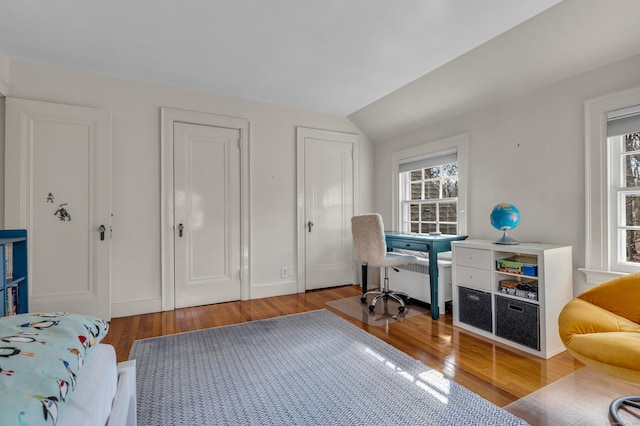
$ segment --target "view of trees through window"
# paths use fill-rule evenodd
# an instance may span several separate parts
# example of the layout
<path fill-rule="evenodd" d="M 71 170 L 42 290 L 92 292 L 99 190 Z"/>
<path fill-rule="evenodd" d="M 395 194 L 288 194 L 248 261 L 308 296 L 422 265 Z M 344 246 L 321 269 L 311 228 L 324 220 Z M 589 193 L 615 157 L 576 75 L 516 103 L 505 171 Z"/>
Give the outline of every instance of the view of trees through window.
<path fill-rule="evenodd" d="M 401 173 L 401 181 L 404 187 L 403 195 L 401 200 L 402 208 L 402 227 L 404 232 L 420 233 L 439 232 L 446 234 L 457 234 L 458 180 L 458 162 L 441 165 Z"/>
<path fill-rule="evenodd" d="M 624 184 L 626 188 L 624 194 L 625 222 L 619 231 L 625 234 L 626 248 L 626 258 L 627 262 L 631 262 L 640 263 L 640 132 L 624 135 L 623 163 L 625 172 L 625 179 Z"/>

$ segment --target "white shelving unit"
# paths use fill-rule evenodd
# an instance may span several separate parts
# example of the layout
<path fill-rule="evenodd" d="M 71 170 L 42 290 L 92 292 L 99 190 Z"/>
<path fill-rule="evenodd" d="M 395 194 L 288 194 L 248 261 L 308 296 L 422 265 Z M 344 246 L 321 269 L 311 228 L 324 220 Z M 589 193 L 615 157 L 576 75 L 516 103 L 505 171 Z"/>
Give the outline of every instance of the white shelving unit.
<path fill-rule="evenodd" d="M 573 296 L 572 267 L 572 247 L 537 243 L 523 243 L 515 245 L 500 245 L 488 240 L 467 240 L 452 242 L 453 264 L 453 322 L 456 326 L 521 350 L 547 359 L 565 350 L 558 333 L 557 319 L 562 308 Z M 531 266 L 527 268 L 526 274 L 498 270 L 498 261 L 514 259 Z M 519 284 L 516 291 L 513 284 Z M 537 286 L 537 292 L 531 291 Z"/>
<path fill-rule="evenodd" d="M 0 230 L 0 317 L 20 314 L 28 312 L 28 283 L 27 252 L 27 230 Z"/>

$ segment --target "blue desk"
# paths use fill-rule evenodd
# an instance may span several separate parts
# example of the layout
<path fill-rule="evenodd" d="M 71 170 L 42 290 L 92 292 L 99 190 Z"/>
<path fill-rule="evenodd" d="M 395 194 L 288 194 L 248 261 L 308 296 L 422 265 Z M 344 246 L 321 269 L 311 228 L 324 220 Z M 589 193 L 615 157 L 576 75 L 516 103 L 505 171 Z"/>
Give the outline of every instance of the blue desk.
<path fill-rule="evenodd" d="M 388 252 L 395 248 L 424 252 L 429 252 L 429 271 L 430 283 L 431 305 L 431 313 L 433 319 L 438 319 L 439 315 L 438 304 L 438 262 L 437 264 L 438 253 L 451 250 L 451 241 L 465 240 L 468 236 L 450 235 L 446 235 L 434 236 L 426 234 L 416 234 L 385 231 L 385 238 Z"/>

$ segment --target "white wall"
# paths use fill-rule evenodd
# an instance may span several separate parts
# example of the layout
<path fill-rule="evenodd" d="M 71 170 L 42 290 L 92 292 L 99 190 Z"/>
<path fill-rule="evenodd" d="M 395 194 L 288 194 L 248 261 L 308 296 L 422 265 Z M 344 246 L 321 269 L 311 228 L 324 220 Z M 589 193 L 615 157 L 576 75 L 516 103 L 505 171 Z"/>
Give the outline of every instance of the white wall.
<path fill-rule="evenodd" d="M 0 94 L 6 95 L 9 91 L 10 66 L 11 61 L 10 57 L 0 53 Z"/>
<path fill-rule="evenodd" d="M 5 98 L 0 94 L 0 164 L 4 166 L 5 160 Z M 0 196 L 0 227 L 4 222 L 4 190 L 5 182 L 4 171 L 0 175 L 0 193 L 2 193 L 2 196 Z"/>
<path fill-rule="evenodd" d="M 251 101 L 126 80 L 19 61 L 11 61 L 10 96 L 52 102 L 111 109 L 113 117 L 113 184 L 112 305 L 113 317 L 160 310 L 161 283 L 160 246 L 160 107 L 171 107 L 250 119 L 250 259 L 251 287 L 261 286 L 260 295 L 277 295 L 281 283 L 280 266 L 296 266 L 296 126 L 300 126 L 355 133 L 362 133 L 347 118 Z M 364 212 L 372 209 L 373 193 L 370 184 L 372 178 L 373 148 L 366 136 L 360 135 L 360 205 Z"/>
<path fill-rule="evenodd" d="M 446 120 L 396 138 L 376 143 L 375 171 L 376 209 L 382 213 L 385 220 L 391 220 L 391 156 L 394 151 L 465 132 L 470 135 L 470 157 L 468 196 L 468 232 L 471 238 L 497 239 L 500 232 L 490 227 L 489 216 L 492 207 L 501 202 L 513 203 L 520 209 L 522 218 L 520 226 L 510 234 L 515 240 L 573 245 L 573 269 L 585 266 L 585 177 L 584 102 L 606 94 L 640 86 L 640 55 L 590 71 L 517 97 Z M 574 292 L 578 294 L 588 288 L 582 272 L 574 271 Z"/>
<path fill-rule="evenodd" d="M 0 52 L 0 164 L 4 164 L 4 150 L 5 145 L 4 141 L 5 135 L 4 127 L 5 119 L 5 102 L 4 95 L 9 93 L 10 58 Z M 0 198 L 0 224 L 4 224 L 4 175 L 3 171 L 0 175 L 0 192 L 3 194 Z"/>

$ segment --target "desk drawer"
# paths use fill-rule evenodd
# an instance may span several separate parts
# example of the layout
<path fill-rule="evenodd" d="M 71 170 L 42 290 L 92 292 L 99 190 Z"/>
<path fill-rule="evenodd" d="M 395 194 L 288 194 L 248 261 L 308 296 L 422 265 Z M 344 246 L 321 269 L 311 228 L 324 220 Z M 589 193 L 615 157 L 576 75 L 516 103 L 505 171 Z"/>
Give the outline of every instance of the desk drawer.
<path fill-rule="evenodd" d="M 455 264 L 482 269 L 491 269 L 491 254 L 490 250 L 476 249 L 473 248 L 457 247 L 455 251 Z"/>
<path fill-rule="evenodd" d="M 394 248 L 410 250 L 426 252 L 428 251 L 428 243 L 417 242 L 406 240 L 387 239 L 386 243 L 388 248 Z"/>
<path fill-rule="evenodd" d="M 488 270 L 456 265 L 455 272 L 456 270 L 456 283 L 463 286 L 483 290 L 488 292 L 492 292 L 492 272 Z"/>

